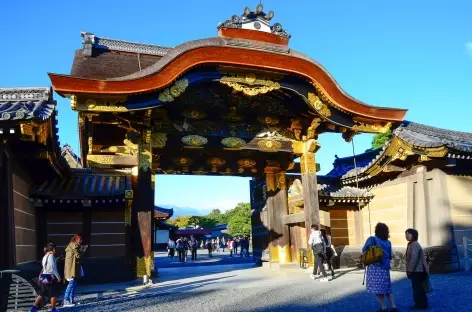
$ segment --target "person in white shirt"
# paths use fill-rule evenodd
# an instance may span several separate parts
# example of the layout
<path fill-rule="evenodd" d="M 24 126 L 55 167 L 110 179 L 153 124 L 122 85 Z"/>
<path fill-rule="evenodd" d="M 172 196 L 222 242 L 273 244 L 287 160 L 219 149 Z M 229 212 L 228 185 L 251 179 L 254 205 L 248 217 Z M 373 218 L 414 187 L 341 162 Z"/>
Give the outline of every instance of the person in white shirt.
<path fill-rule="evenodd" d="M 311 226 L 311 233 L 309 237 L 308 244 L 312 249 L 314 254 L 315 260 L 313 271 L 310 277 L 315 280 L 315 275 L 318 268 L 324 277 L 320 280 L 323 282 L 328 282 L 327 274 L 323 265 L 323 263 L 326 257 L 325 250 L 326 252 L 326 245 L 321 233 L 319 230 L 319 226 L 315 224 Z"/>
<path fill-rule="evenodd" d="M 56 312 L 57 297 L 59 296 L 61 289 L 61 284 L 62 278 L 58 271 L 56 263 L 55 252 L 56 245 L 50 241 L 45 247 L 45 254 L 42 260 L 42 266 L 43 268 L 38 278 L 39 290 L 39 296 L 37 297 L 33 306 L 28 312 L 37 312 L 43 297 L 47 297 L 50 298 L 51 308 L 51 312 Z"/>

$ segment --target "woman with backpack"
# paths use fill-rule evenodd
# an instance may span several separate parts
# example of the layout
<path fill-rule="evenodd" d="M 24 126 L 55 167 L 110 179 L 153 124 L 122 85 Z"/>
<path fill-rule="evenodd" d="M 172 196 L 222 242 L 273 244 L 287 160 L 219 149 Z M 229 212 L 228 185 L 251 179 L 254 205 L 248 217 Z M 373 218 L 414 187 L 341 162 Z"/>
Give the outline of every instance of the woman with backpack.
<path fill-rule="evenodd" d="M 381 308 L 378 312 L 387 312 L 387 306 L 385 302 L 385 296 L 390 303 L 391 307 L 390 312 L 396 312 L 397 310 L 392 292 L 392 288 L 390 274 L 390 261 L 392 258 L 392 250 L 391 243 L 389 240 L 389 229 L 387 225 L 383 223 L 377 223 L 375 230 L 375 236 L 369 237 L 366 241 L 362 251 L 364 253 L 369 250 L 370 247 L 376 245 L 382 248 L 383 254 L 380 261 L 370 264 L 366 268 L 366 277 L 367 291 L 375 294 Z"/>
<path fill-rule="evenodd" d="M 325 263 L 327 263 L 328 267 L 328 268 L 331 272 L 333 279 L 335 275 L 334 269 L 333 271 L 332 259 L 333 255 L 334 255 L 331 242 L 331 236 L 327 234 L 327 233 L 326 229 L 321 229 L 320 231 L 323 238 L 325 242 Z"/>
<path fill-rule="evenodd" d="M 87 249 L 88 245 L 82 246 L 82 239 L 81 235 L 77 234 L 72 237 L 72 238 L 65 250 L 66 252 L 64 272 L 64 277 L 68 282 L 68 284 L 64 296 L 64 307 L 70 307 L 75 305 L 74 302 L 75 290 L 77 283 L 77 279 L 83 276 L 83 272 L 81 264 L 81 260 L 82 256 L 86 249 Z"/>
<path fill-rule="evenodd" d="M 183 241 L 182 237 L 179 237 L 176 242 L 176 249 L 178 253 L 179 258 L 179 262 L 184 262 L 184 254 Z"/>
<path fill-rule="evenodd" d="M 57 268 L 55 255 L 56 249 L 55 244 L 50 242 L 45 247 L 45 254 L 42 260 L 42 266 L 43 268 L 38 278 L 39 286 L 39 295 L 36 299 L 34 304 L 28 312 L 37 312 L 43 297 L 49 297 L 51 305 L 51 312 L 56 312 L 57 297 L 59 296 L 61 289 L 61 282 L 62 280 Z"/>

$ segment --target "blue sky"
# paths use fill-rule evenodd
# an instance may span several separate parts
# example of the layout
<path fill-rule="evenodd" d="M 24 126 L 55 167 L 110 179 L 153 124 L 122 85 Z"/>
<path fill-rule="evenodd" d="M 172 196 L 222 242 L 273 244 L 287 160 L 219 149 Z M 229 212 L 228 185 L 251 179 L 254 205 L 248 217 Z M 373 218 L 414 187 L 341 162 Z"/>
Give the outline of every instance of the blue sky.
<path fill-rule="evenodd" d="M 274 22 L 280 22 L 292 35 L 290 47 L 311 56 L 325 66 L 347 93 L 371 105 L 409 108 L 407 120 L 455 130 L 471 132 L 472 74 L 472 0 L 445 1 L 441 0 L 397 0 L 393 1 L 363 0 L 324 1 L 318 0 L 292 1 L 264 0 L 265 11 L 275 10 Z M 3 0 L 2 5 L 2 34 L 0 54 L 0 87 L 31 86 L 49 86 L 50 82 L 46 72 L 69 74 L 75 49 L 81 48 L 80 30 L 92 32 L 98 36 L 168 46 L 174 46 L 190 40 L 215 36 L 218 22 L 228 19 L 234 14 L 241 14 L 245 6 L 255 7 L 259 0 L 231 1 L 201 0 L 161 1 L 61 1 Z M 156 176 L 156 204 L 194 207 L 205 211 L 211 208 L 231 209 L 238 201 L 249 201 L 249 181 L 243 178 L 162 176 Z M 335 154 L 341 157 L 352 155 L 351 145 L 343 141 L 339 135 L 322 135 L 319 141 L 323 148 L 316 154 L 323 174 L 330 170 Z M 70 108 L 68 101 L 56 95 L 58 101 L 60 137 L 62 143 L 69 143 L 78 151 L 77 116 Z M 355 138 L 357 153 L 369 148 L 371 136 L 363 135 Z"/>

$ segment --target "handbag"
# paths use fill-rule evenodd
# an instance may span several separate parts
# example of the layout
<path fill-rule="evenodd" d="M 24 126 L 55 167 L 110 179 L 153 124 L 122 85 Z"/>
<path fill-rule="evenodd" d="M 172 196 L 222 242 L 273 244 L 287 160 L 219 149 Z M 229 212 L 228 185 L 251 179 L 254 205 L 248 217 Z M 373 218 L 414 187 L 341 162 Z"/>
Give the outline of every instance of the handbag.
<path fill-rule="evenodd" d="M 43 273 L 44 269 L 45 268 L 43 268 L 40 273 L 38 279 L 41 284 L 52 284 L 54 278 L 52 273 Z M 45 266 L 47 266 L 47 264 L 49 260 L 50 256 L 48 255 Z"/>
<path fill-rule="evenodd" d="M 381 246 L 375 244 L 375 240 L 372 236 L 371 239 L 372 245 L 368 247 L 368 248 L 361 256 L 360 262 L 361 261 L 365 266 L 381 261 L 383 256 L 383 250 Z"/>

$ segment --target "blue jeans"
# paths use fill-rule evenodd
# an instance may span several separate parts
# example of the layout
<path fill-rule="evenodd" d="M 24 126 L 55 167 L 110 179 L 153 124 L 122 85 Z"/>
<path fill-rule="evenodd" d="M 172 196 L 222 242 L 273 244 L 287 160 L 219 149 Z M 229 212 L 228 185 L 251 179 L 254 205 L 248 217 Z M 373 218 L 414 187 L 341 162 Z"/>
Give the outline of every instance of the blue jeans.
<path fill-rule="evenodd" d="M 68 302 L 73 303 L 74 300 L 75 290 L 77 283 L 75 279 L 71 279 L 73 280 L 69 281 L 65 292 L 64 299 L 65 300 L 70 301 Z"/>

